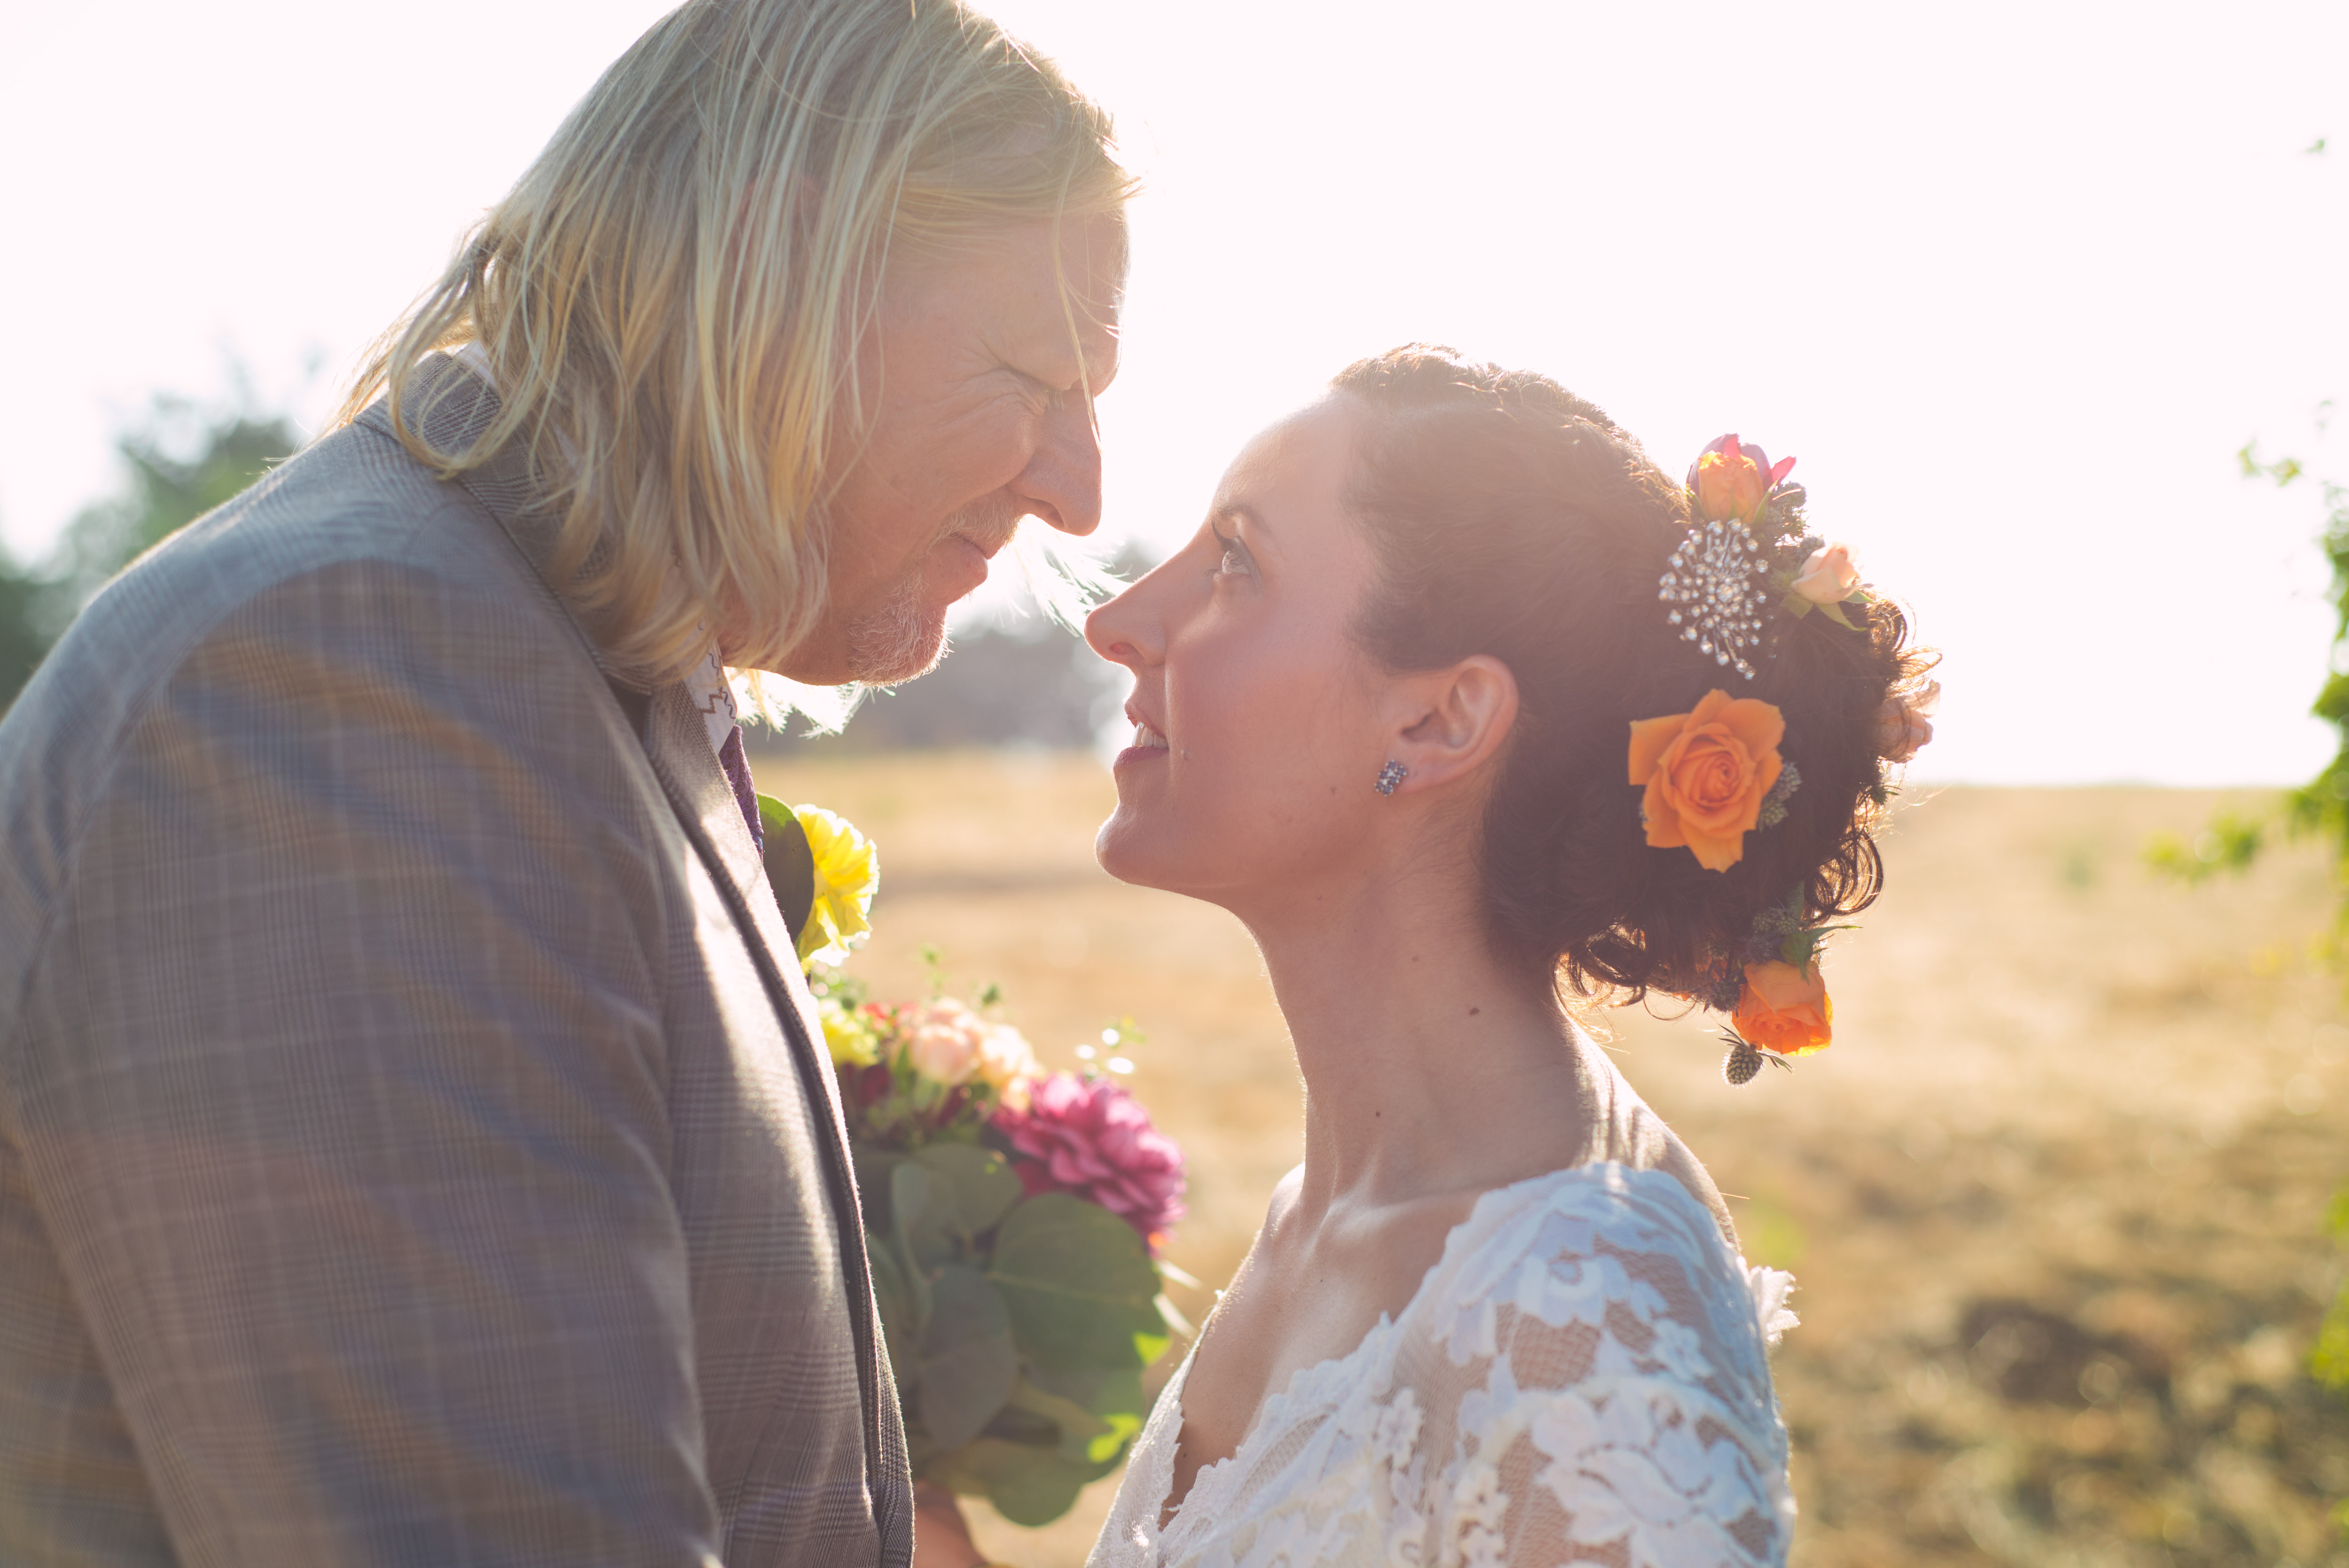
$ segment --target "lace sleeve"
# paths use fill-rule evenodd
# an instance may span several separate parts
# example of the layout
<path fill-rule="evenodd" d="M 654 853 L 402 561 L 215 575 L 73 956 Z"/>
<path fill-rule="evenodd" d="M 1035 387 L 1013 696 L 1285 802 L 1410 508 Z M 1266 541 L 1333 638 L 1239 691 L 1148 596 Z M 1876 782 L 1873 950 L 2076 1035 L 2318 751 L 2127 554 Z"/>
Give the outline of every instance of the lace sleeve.
<path fill-rule="evenodd" d="M 1428 1312 L 1400 1339 L 1381 1421 L 1396 1510 L 1390 1516 L 1390 1559 L 1479 1568 L 1547 1568 L 1581 1559 L 1634 1568 L 1754 1568 L 1785 1562 L 1794 1510 L 1785 1483 L 1786 1451 L 1764 1357 L 1764 1332 L 1785 1326 L 1785 1276 L 1747 1271 L 1728 1252 L 1705 1212 L 1668 1177 L 1611 1169 L 1602 1180 L 1560 1190 L 1516 1214 L 1444 1271 Z"/>

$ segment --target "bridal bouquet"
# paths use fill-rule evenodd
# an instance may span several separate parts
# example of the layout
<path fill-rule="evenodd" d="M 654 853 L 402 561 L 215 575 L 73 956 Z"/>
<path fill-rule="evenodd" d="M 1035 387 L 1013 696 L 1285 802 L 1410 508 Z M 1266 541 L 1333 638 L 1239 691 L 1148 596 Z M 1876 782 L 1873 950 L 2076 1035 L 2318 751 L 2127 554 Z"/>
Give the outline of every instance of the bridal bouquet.
<path fill-rule="evenodd" d="M 993 1016 L 999 998 L 991 986 L 971 1004 L 939 994 L 920 1004 L 872 1001 L 859 983 L 821 965 L 810 971 L 851 1134 L 875 1290 L 916 1478 L 988 1500 L 1006 1519 L 1032 1527 L 1065 1514 L 1084 1485 L 1115 1469 L 1148 1412 L 1141 1375 L 1185 1326 L 1164 1295 L 1164 1281 L 1184 1277 L 1157 1256 L 1182 1210 L 1182 1152 L 1084 1047 L 1082 1072 L 1046 1073 L 1019 1031 Z M 802 808 L 815 862 L 816 896 L 802 955 L 839 962 L 862 934 L 875 874 L 870 845 L 837 818 Z"/>

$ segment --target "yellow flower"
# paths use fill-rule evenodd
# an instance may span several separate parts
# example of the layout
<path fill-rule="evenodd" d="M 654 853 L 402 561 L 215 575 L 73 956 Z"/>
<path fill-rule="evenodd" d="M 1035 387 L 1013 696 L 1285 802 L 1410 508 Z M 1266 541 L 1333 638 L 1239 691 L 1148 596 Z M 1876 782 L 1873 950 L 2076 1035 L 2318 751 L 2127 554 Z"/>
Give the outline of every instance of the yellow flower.
<path fill-rule="evenodd" d="M 821 1024 L 833 1064 L 869 1067 L 878 1060 L 877 1036 L 865 1016 L 858 1010 L 844 1006 L 836 997 L 826 996 L 820 999 L 818 1005 Z"/>
<path fill-rule="evenodd" d="M 806 836 L 814 863 L 814 892 L 809 917 L 797 940 L 798 954 L 802 964 L 842 964 L 870 933 L 869 911 L 878 883 L 877 848 L 842 816 L 815 806 L 793 807 L 793 815 Z"/>

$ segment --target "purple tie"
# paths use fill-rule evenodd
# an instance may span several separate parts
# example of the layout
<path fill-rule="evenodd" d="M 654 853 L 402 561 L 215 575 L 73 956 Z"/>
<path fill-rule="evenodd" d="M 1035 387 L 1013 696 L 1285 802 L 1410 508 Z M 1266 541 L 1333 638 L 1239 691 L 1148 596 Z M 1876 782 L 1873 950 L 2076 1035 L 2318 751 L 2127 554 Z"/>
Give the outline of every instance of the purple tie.
<path fill-rule="evenodd" d="M 750 771 L 746 756 L 741 727 L 737 724 L 731 729 L 718 754 L 719 759 L 743 815 L 755 847 L 763 854 L 764 833 Z"/>

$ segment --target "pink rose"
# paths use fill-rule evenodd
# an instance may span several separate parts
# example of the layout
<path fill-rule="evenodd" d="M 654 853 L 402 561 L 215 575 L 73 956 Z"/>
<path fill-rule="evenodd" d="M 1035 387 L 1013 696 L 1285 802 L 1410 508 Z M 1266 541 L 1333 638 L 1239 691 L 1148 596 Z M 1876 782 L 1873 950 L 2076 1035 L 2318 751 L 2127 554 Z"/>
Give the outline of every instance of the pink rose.
<path fill-rule="evenodd" d="M 1067 1072 L 1032 1080 L 1025 1107 L 1005 1107 L 992 1120 L 1015 1151 L 1014 1168 L 1030 1193 L 1061 1191 L 1118 1213 L 1142 1235 L 1154 1254 L 1183 1213 L 1184 1161 L 1179 1146 L 1154 1127 L 1143 1107 L 1125 1091 L 1105 1078 L 1087 1080 Z"/>
<path fill-rule="evenodd" d="M 1837 603 L 1846 600 L 1859 584 L 1860 575 L 1847 544 L 1837 543 L 1822 547 L 1811 554 L 1791 583 L 1793 593 L 1816 604 Z"/>
<path fill-rule="evenodd" d="M 1911 694 L 1889 696 L 1878 710 L 1877 742 L 1880 757 L 1899 766 L 1909 762 L 1923 746 L 1933 738 L 1934 731 L 1930 717 L 1938 702 L 1940 685 L 1936 681 Z"/>

